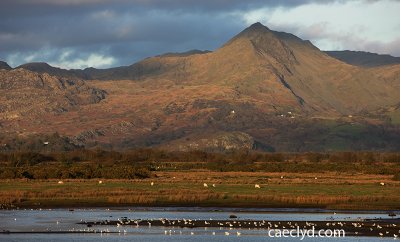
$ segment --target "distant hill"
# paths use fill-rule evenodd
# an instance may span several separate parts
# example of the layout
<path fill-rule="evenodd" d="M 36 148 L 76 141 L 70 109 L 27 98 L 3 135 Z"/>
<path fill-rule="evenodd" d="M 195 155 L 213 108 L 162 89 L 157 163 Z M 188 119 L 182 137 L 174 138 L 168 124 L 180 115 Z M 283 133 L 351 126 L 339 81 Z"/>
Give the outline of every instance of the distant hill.
<path fill-rule="evenodd" d="M 174 52 L 176 53 L 171 52 L 160 55 L 158 56 L 161 57 L 183 57 L 198 54 L 204 54 L 209 53 L 212 51 L 204 50 L 206 51 L 198 50 L 188 50 L 190 51 L 182 52 Z"/>
<path fill-rule="evenodd" d="M 56 76 L 60 77 L 69 78 L 86 79 L 90 79 L 89 76 L 84 73 L 84 71 L 80 70 L 67 70 L 55 67 L 43 62 L 34 62 L 30 63 L 27 63 L 19 66 L 16 68 L 21 68 L 32 71 L 40 73 L 45 73 Z"/>
<path fill-rule="evenodd" d="M 343 51 L 325 51 L 327 54 L 337 59 L 349 64 L 357 66 L 366 67 L 374 67 L 383 66 L 387 65 L 400 64 L 400 57 L 394 57 L 390 55 L 385 55 L 367 52 L 359 51 L 352 51 L 347 50 Z"/>
<path fill-rule="evenodd" d="M 3 70 L 1 69 L 6 70 L 11 70 L 12 69 L 6 62 L 2 61 L 0 61 L 0 70 Z"/>

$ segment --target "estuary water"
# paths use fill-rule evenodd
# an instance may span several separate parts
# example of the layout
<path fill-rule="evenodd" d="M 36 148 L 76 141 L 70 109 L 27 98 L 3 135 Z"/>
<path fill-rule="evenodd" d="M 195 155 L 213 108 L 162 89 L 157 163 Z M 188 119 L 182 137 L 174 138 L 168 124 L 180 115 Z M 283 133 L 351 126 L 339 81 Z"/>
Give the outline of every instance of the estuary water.
<path fill-rule="evenodd" d="M 80 241 L 141 241 L 155 241 L 159 242 L 174 241 L 208 242 L 215 241 L 393 241 L 393 238 L 355 237 L 347 236 L 343 238 L 303 238 L 277 238 L 268 236 L 267 230 L 249 229 L 209 228 L 193 228 L 137 226 L 96 226 L 89 228 L 85 225 L 76 224 L 82 221 L 116 220 L 123 217 L 131 219 L 157 219 L 161 218 L 172 219 L 202 219 L 227 220 L 231 214 L 235 214 L 241 220 L 298 221 L 333 221 L 360 220 L 368 218 L 387 218 L 387 214 L 383 212 L 365 212 L 349 213 L 319 210 L 264 209 L 233 209 L 211 208 L 119 208 L 115 209 L 101 208 L 94 209 L 54 209 L 0 210 L 0 231 L 21 232 L 31 232 L 29 233 L 20 233 L 0 234 L 0 241 L 55 241 L 59 242 Z M 114 233 L 53 233 L 63 231 L 78 231 L 87 229 L 108 231 Z M 32 232 L 45 232 L 43 233 L 30 233 Z"/>

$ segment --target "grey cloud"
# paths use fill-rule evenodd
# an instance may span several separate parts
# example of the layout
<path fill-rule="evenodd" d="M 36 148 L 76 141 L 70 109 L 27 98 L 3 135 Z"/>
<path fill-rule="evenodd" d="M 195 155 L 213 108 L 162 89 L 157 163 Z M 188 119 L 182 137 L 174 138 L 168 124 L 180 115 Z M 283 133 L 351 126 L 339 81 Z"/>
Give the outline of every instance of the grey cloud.
<path fill-rule="evenodd" d="M 364 29 L 354 29 L 354 31 L 350 33 L 333 31 L 328 22 L 319 22 L 308 26 L 279 24 L 280 25 L 271 25 L 272 28 L 291 33 L 295 34 L 303 39 L 310 40 L 315 43 L 319 41 L 328 40 L 337 44 L 338 48 L 328 50 L 352 50 L 372 52 L 377 53 L 384 54 L 388 54 L 396 56 L 400 56 L 400 37 L 394 40 L 389 42 L 375 41 L 362 38 L 357 35 L 357 31 L 364 31 Z"/>
<path fill-rule="evenodd" d="M 311 3 L 324 4 L 336 2 L 346 2 L 342 0 L 253 0 L 244 1 L 242 0 L 112 0 L 114 1 L 106 0 L 2 0 L 0 3 L 0 15 L 2 19 L 9 18 L 14 19 L 19 16 L 23 18 L 45 14 L 64 15 L 68 15 L 72 16 L 89 12 L 101 9 L 112 9 L 119 12 L 124 10 L 135 11 L 145 11 L 152 10 L 171 11 L 196 12 L 207 12 L 205 13 L 216 12 L 243 11 L 265 7 L 294 7 Z M 347 0 L 350 1 L 357 1 L 355 0 Z"/>
<path fill-rule="evenodd" d="M 93 54 L 110 56 L 116 59 L 115 65 L 127 65 L 146 57 L 172 51 L 185 51 L 191 49 L 215 49 L 241 30 L 246 27 L 246 23 L 234 13 L 261 8 L 294 7 L 310 3 L 325 4 L 341 0 L 286 0 L 282 1 L 270 0 L 255 0 L 251 1 L 235 0 L 118 0 L 111 1 L 107 0 L 0 0 L 0 59 L 11 61 L 16 65 L 21 64 L 27 59 L 35 61 L 59 62 L 60 57 L 69 50 L 69 60 L 84 59 Z M 317 36 L 310 32 L 309 37 Z"/>
<path fill-rule="evenodd" d="M 14 28 L 0 29 L 0 39 L 2 43 L 0 47 L 0 58 L 8 60 L 13 53 L 22 53 L 16 56 L 20 57 L 19 65 L 24 62 L 23 55 L 41 57 L 33 53 L 41 53 L 45 50 L 52 53 L 40 59 L 35 59 L 31 61 L 41 61 L 56 62 L 58 57 L 68 48 L 72 48 L 76 50 L 70 57 L 77 58 L 76 53 L 87 55 L 94 53 L 101 53 L 115 57 L 119 61 L 115 64 L 127 65 L 146 57 L 170 51 L 183 51 L 196 48 L 205 49 L 211 49 L 216 48 L 245 26 L 242 22 L 224 14 L 211 14 L 206 16 L 200 13 L 191 13 L 172 15 L 168 12 L 158 11 L 149 11 L 139 12 L 102 10 L 92 12 L 67 19 L 62 16 L 51 15 L 33 19 L 28 22 L 18 19 L 13 22 Z M 14 55 L 13 62 L 18 62 Z"/>

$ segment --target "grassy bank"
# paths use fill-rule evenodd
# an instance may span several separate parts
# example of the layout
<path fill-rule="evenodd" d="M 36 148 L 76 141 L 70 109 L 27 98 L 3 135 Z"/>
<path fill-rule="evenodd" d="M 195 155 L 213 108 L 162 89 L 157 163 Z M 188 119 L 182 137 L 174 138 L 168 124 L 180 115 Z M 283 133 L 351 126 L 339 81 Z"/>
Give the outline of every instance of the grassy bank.
<path fill-rule="evenodd" d="M 59 179 L 38 180 L 18 179 L 0 180 L 0 203 L 7 206 L 12 205 L 20 207 L 74 207 L 139 205 L 144 206 L 218 206 L 241 207 L 313 207 L 317 208 L 365 210 L 382 209 L 387 210 L 400 209 L 400 181 L 394 181 L 392 175 L 374 175 L 327 172 L 323 173 L 300 173 L 234 172 L 214 172 L 197 170 L 181 172 L 156 172 L 154 178 L 142 179 L 118 180 L 113 179 L 103 180 L 99 185 L 99 179 L 63 179 L 63 184 L 58 184 Z M 261 189 L 254 188 L 254 184 L 259 184 Z M 203 187 L 205 182 L 209 187 Z M 380 185 L 381 181 L 386 185 Z"/>

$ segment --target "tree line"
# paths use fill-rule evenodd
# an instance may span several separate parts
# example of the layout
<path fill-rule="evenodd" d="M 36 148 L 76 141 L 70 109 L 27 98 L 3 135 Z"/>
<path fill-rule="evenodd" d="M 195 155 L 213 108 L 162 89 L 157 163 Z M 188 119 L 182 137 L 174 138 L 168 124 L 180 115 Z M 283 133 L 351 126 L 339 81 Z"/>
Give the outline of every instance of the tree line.
<path fill-rule="evenodd" d="M 381 174 L 397 174 L 399 169 L 394 169 L 400 162 L 400 153 L 356 152 L 318 153 L 313 152 L 303 153 L 267 153 L 244 150 L 238 150 L 222 153 L 212 153 L 200 151 L 191 151 L 183 152 L 152 149 L 138 149 L 126 151 L 94 150 L 87 150 L 83 149 L 66 152 L 50 152 L 46 153 L 30 152 L 6 152 L 0 153 L 0 178 L 5 179 L 19 178 L 36 179 L 66 178 L 71 179 L 87 179 L 96 178 L 125 179 L 146 178 L 151 177 L 153 171 L 162 170 L 178 170 L 205 169 L 216 171 L 248 171 L 293 172 L 346 171 L 350 169 L 358 169 L 362 172 Z M 387 163 L 384 167 L 379 163 Z"/>
<path fill-rule="evenodd" d="M 45 153 L 33 152 L 4 152 L 0 153 L 0 162 L 12 164 L 13 166 L 26 165 L 34 165 L 47 162 L 60 162 L 65 164 L 79 162 L 112 163 L 118 162 L 127 164 L 160 161 L 161 162 L 214 162 L 218 161 L 239 162 L 247 163 L 250 162 L 274 162 L 295 161 L 318 162 L 379 162 L 400 163 L 400 153 L 362 152 L 344 152 L 320 153 L 316 152 L 296 153 L 273 153 L 259 152 L 247 150 L 236 150 L 223 153 L 216 153 L 200 151 L 188 151 L 184 152 L 176 151 L 168 151 L 156 149 L 138 149 L 126 151 L 114 151 L 97 149 L 93 150 L 82 149 L 73 151 L 61 152 L 49 152 Z"/>

